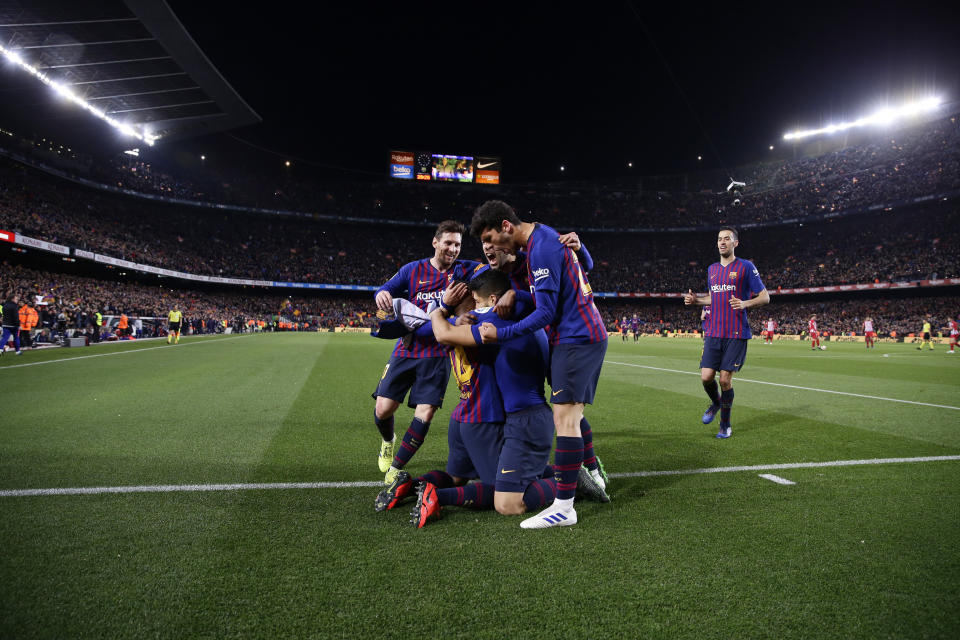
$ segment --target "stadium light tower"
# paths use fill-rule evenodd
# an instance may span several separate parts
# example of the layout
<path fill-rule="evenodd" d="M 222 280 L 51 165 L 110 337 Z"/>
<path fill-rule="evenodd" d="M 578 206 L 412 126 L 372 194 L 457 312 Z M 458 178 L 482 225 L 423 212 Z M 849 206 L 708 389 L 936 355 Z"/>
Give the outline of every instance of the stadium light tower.
<path fill-rule="evenodd" d="M 23 69 L 51 88 L 61 97 L 73 103 L 100 119 L 106 122 L 125 135 L 138 139 L 152 146 L 157 138 L 149 133 L 145 126 L 139 131 L 129 124 L 117 120 L 100 109 L 95 107 L 72 91 L 68 86 L 51 78 L 34 66 L 25 61 L 18 52 L 0 45 L 0 51 L 10 62 Z"/>
<path fill-rule="evenodd" d="M 831 124 L 818 129 L 798 130 L 784 134 L 783 140 L 799 140 L 813 136 L 824 134 L 830 134 L 858 127 L 871 125 L 888 126 L 901 119 L 935 111 L 941 104 L 943 100 L 939 97 L 930 97 L 922 100 L 905 104 L 895 108 L 885 107 L 868 116 L 863 117 L 851 122 L 842 122 L 838 124 Z"/>

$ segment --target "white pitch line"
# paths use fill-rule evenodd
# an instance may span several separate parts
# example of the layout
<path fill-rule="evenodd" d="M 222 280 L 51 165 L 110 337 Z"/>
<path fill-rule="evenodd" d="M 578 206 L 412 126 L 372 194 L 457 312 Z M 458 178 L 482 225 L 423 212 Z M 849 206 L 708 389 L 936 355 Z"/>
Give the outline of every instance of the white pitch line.
<path fill-rule="evenodd" d="M 236 336 L 228 338 L 224 338 L 213 340 L 193 341 L 187 342 L 182 345 L 169 345 L 141 348 L 135 348 L 107 353 L 72 357 L 59 359 L 12 365 L 0 367 L 0 371 L 10 369 L 33 366 L 91 358 L 103 357 L 133 353 L 137 353 L 157 349 L 167 349 L 176 346 L 188 346 L 200 344 L 207 344 L 232 340 L 242 338 L 247 336 Z"/>
<path fill-rule="evenodd" d="M 327 489 L 384 486 L 382 482 L 302 482 L 298 483 L 242 483 L 220 484 L 162 485 L 63 488 L 8 490 L 0 490 L 0 497 L 44 496 L 55 495 L 86 495 L 142 493 L 195 492 L 253 490 L 298 489 Z"/>
<path fill-rule="evenodd" d="M 171 485 L 55 488 L 0 490 L 0 497 L 54 496 L 59 495 L 85 495 L 146 493 L 258 490 L 366 488 L 384 487 L 383 483 L 374 481 L 358 481 L 351 482 L 248 483 Z M 788 463 L 764 465 L 724 467 L 698 469 L 609 473 L 610 478 L 618 478 L 705 474 L 714 473 L 765 470 L 888 464 L 945 461 L 960 461 L 960 455 L 904 458 L 894 458 L 797 463 Z"/>
<path fill-rule="evenodd" d="M 824 389 L 770 382 L 737 377 L 734 381 L 759 384 L 810 391 L 884 401 L 947 409 L 960 411 L 960 407 L 891 398 Z M 607 360 L 605 362 L 631 367 L 683 374 L 700 376 L 700 372 L 685 371 Z"/>
<path fill-rule="evenodd" d="M 890 458 L 851 460 L 843 460 L 819 462 L 791 463 L 722 467 L 695 469 L 630 472 L 622 473 L 612 473 L 608 475 L 613 478 L 671 476 L 676 475 L 689 475 L 733 472 L 812 468 L 909 463 L 945 461 L 960 461 L 960 455 L 951 455 L 949 456 L 933 456 L 902 458 Z"/>
<path fill-rule="evenodd" d="M 776 475 L 772 474 L 759 474 L 759 477 L 769 480 L 782 485 L 795 485 L 796 483 Z"/>

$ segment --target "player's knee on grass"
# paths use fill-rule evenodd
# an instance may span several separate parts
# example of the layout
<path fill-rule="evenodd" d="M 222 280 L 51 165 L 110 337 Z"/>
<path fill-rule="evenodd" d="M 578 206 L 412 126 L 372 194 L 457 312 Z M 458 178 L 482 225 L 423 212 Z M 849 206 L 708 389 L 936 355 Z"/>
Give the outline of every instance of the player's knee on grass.
<path fill-rule="evenodd" d="M 497 512 L 503 515 L 520 515 L 526 513 L 526 506 L 523 500 L 523 493 L 517 492 L 503 492 L 497 491 L 494 495 L 494 507 Z"/>
<path fill-rule="evenodd" d="M 389 398 L 378 396 L 376 399 L 375 410 L 375 414 L 378 419 L 383 419 L 388 418 L 394 414 L 401 404 Z"/>

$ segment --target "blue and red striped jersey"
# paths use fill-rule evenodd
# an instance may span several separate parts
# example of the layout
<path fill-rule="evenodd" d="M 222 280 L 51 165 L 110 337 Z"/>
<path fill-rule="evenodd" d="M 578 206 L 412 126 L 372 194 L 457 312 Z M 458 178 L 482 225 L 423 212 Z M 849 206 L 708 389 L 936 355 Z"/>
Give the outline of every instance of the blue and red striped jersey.
<path fill-rule="evenodd" d="M 453 376 L 460 390 L 460 401 L 453 411 L 451 417 L 455 420 L 466 423 L 489 422 L 504 422 L 506 418 L 501 394 L 497 384 L 494 365 L 499 351 L 498 345 L 479 345 L 475 347 L 456 346 L 450 352 Z M 481 313 L 490 309 L 477 309 Z"/>
<path fill-rule="evenodd" d="M 607 332 L 600 315 L 593 301 L 592 289 L 574 251 L 559 242 L 557 232 L 550 227 L 537 223 L 526 245 L 528 277 L 532 293 L 538 310 L 513 327 L 508 327 L 506 339 L 514 335 L 550 325 L 552 330 L 548 333 L 552 344 L 564 343 L 581 344 L 600 342 L 607 339 Z M 551 316 L 544 318 L 537 312 L 545 305 L 548 309 L 551 304 L 541 305 L 542 298 L 548 298 L 554 308 Z M 530 323 L 530 327 L 524 327 L 525 323 Z"/>
<path fill-rule="evenodd" d="M 750 261 L 737 258 L 726 267 L 716 262 L 708 268 L 708 285 L 711 299 L 710 306 L 711 311 L 704 321 L 704 332 L 707 337 L 747 339 L 751 338 L 751 332 L 745 309 L 736 310 L 730 307 L 730 298 L 734 296 L 741 300 L 749 300 L 765 289 L 757 269 Z"/>
<path fill-rule="evenodd" d="M 467 281 L 482 263 L 470 260 L 458 260 L 445 272 L 438 271 L 431 263 L 430 257 L 404 265 L 388 282 L 376 292 L 385 290 L 395 297 L 405 298 L 425 311 L 432 299 L 440 300 L 445 289 L 456 280 Z M 409 348 L 404 346 L 402 339 L 397 341 L 393 354 L 394 356 L 414 358 L 443 357 L 447 354 L 431 335 L 413 341 Z"/>

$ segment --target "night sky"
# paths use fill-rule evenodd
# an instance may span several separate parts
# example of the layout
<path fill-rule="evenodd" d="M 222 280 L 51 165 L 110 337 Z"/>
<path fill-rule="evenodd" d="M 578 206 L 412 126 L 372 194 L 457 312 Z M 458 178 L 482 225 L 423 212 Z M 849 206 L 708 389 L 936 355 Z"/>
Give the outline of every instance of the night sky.
<path fill-rule="evenodd" d="M 731 8 L 720 2 L 701 9 L 695 3 L 585 2 L 310 3 L 309 14 L 282 3 L 241 10 L 242 3 L 187 0 L 169 0 L 170 7 L 225 78 L 264 120 L 232 134 L 283 154 L 358 172 L 385 173 L 389 148 L 503 156 L 505 182 L 679 172 L 740 164 L 779 153 L 782 133 L 797 126 L 814 127 L 867 114 L 886 104 L 937 93 L 956 107 L 960 98 L 960 11 L 943 9 L 950 3 L 765 3 L 746 8 Z M 191 150 L 217 149 L 217 138 L 175 143 Z"/>

